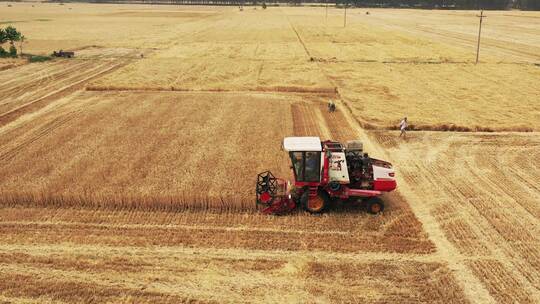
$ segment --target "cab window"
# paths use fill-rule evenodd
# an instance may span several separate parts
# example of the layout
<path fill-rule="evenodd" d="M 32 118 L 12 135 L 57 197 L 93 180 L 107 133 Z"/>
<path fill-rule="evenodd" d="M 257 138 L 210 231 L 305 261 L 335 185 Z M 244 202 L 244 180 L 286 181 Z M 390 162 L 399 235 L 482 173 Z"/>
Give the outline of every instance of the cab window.
<path fill-rule="evenodd" d="M 302 182 L 320 182 L 320 152 L 291 152 L 290 155 L 296 180 Z"/>
<path fill-rule="evenodd" d="M 320 180 L 320 152 L 305 152 L 305 167 L 304 180 L 307 182 L 319 182 Z"/>
<path fill-rule="evenodd" d="M 290 154 L 294 172 L 298 180 L 298 177 L 303 175 L 303 153 L 301 152 L 291 152 Z"/>

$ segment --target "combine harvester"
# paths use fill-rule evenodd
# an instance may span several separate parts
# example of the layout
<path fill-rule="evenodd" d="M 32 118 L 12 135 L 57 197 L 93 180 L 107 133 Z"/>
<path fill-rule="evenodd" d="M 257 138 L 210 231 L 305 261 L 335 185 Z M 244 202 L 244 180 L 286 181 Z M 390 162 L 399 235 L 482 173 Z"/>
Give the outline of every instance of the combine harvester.
<path fill-rule="evenodd" d="M 363 145 L 359 140 L 348 141 L 345 148 L 341 143 L 333 141 L 322 141 L 317 137 L 286 137 L 283 142 L 283 148 L 289 152 L 295 179 L 293 185 L 285 179 L 277 178 L 268 170 L 257 175 L 256 196 L 257 207 L 262 206 L 262 212 L 266 214 L 285 214 L 300 206 L 311 213 L 323 213 L 333 200 L 341 200 L 351 202 L 361 202 L 369 213 L 376 214 L 383 211 L 384 205 L 379 196 L 396 188 L 395 173 L 390 163 L 369 157 L 367 153 L 363 153 Z"/>

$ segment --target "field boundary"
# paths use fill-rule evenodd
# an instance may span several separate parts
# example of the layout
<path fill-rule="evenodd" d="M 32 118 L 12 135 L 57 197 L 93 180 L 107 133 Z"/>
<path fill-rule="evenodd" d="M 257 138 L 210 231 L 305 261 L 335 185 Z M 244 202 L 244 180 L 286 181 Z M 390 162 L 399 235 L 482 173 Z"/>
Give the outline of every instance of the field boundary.
<path fill-rule="evenodd" d="M 137 92 L 146 91 L 165 91 L 188 92 L 206 92 L 210 93 L 221 92 L 234 92 L 234 93 L 251 92 L 286 93 L 297 93 L 320 94 L 336 94 L 338 88 L 324 87 L 318 87 L 310 88 L 306 87 L 284 86 L 262 87 L 248 88 L 237 90 L 232 89 L 216 88 L 201 89 L 185 88 L 170 86 L 172 87 L 139 87 L 117 86 L 87 86 L 86 91 L 139 91 Z"/>
<path fill-rule="evenodd" d="M 0 193 L 0 208 L 5 207 L 51 207 L 62 208 L 62 207 L 92 210 L 157 211 L 181 212 L 188 211 L 210 211 L 234 213 L 259 213 L 255 206 L 255 199 L 249 203 L 244 197 L 223 196 L 219 197 L 204 195 L 195 196 L 191 194 L 181 194 L 164 196 L 154 195 L 124 195 L 120 194 L 114 195 L 96 195 L 88 194 L 80 195 L 58 194 L 50 194 L 41 192 L 30 193 L 18 192 L 16 193 L 11 192 L 7 193 Z"/>

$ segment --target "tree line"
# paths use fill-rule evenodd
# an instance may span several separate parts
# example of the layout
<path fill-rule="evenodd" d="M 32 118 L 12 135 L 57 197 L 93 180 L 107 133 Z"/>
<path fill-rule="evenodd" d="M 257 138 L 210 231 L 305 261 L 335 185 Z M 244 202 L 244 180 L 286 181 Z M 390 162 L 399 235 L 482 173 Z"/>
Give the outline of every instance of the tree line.
<path fill-rule="evenodd" d="M 381 7 L 404 8 L 452 9 L 493 9 L 502 10 L 512 8 L 526 10 L 540 10 L 540 0 L 314 0 L 301 2 L 301 0 L 258 0 L 90 0 L 81 2 L 108 3 L 136 3 L 159 4 L 188 4 L 211 5 L 262 5 L 263 3 L 271 5 L 282 4 L 297 6 L 307 3 L 316 3 L 342 6 L 346 5 L 352 7 Z M 59 0 L 65 2 L 65 0 Z M 74 2 L 80 2 L 76 0 Z"/>
<path fill-rule="evenodd" d="M 540 10 L 540 0 L 338 0 L 335 2 L 339 5 L 347 4 L 352 6 L 365 7 L 411 7 L 437 9 L 483 9 L 502 10 L 514 8 L 528 10 Z"/>

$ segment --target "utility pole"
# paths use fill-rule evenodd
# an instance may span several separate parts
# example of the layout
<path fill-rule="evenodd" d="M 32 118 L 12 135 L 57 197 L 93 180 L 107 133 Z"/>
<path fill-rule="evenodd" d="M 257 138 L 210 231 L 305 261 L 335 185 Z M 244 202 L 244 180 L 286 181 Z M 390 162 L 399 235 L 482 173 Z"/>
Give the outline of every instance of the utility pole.
<path fill-rule="evenodd" d="M 328 12 L 328 0 L 326 0 L 326 9 L 325 18 L 325 22 L 327 22 Z"/>
<path fill-rule="evenodd" d="M 344 27 L 346 27 L 347 10 L 348 3 L 349 2 L 345 2 L 344 13 Z"/>
<path fill-rule="evenodd" d="M 477 45 L 476 60 L 475 64 L 477 64 L 479 60 L 479 56 L 480 42 L 481 34 L 482 24 L 483 18 L 487 17 L 483 15 L 483 10 L 481 10 L 481 14 L 476 16 L 480 18 L 479 21 L 479 25 L 478 40 Z"/>

